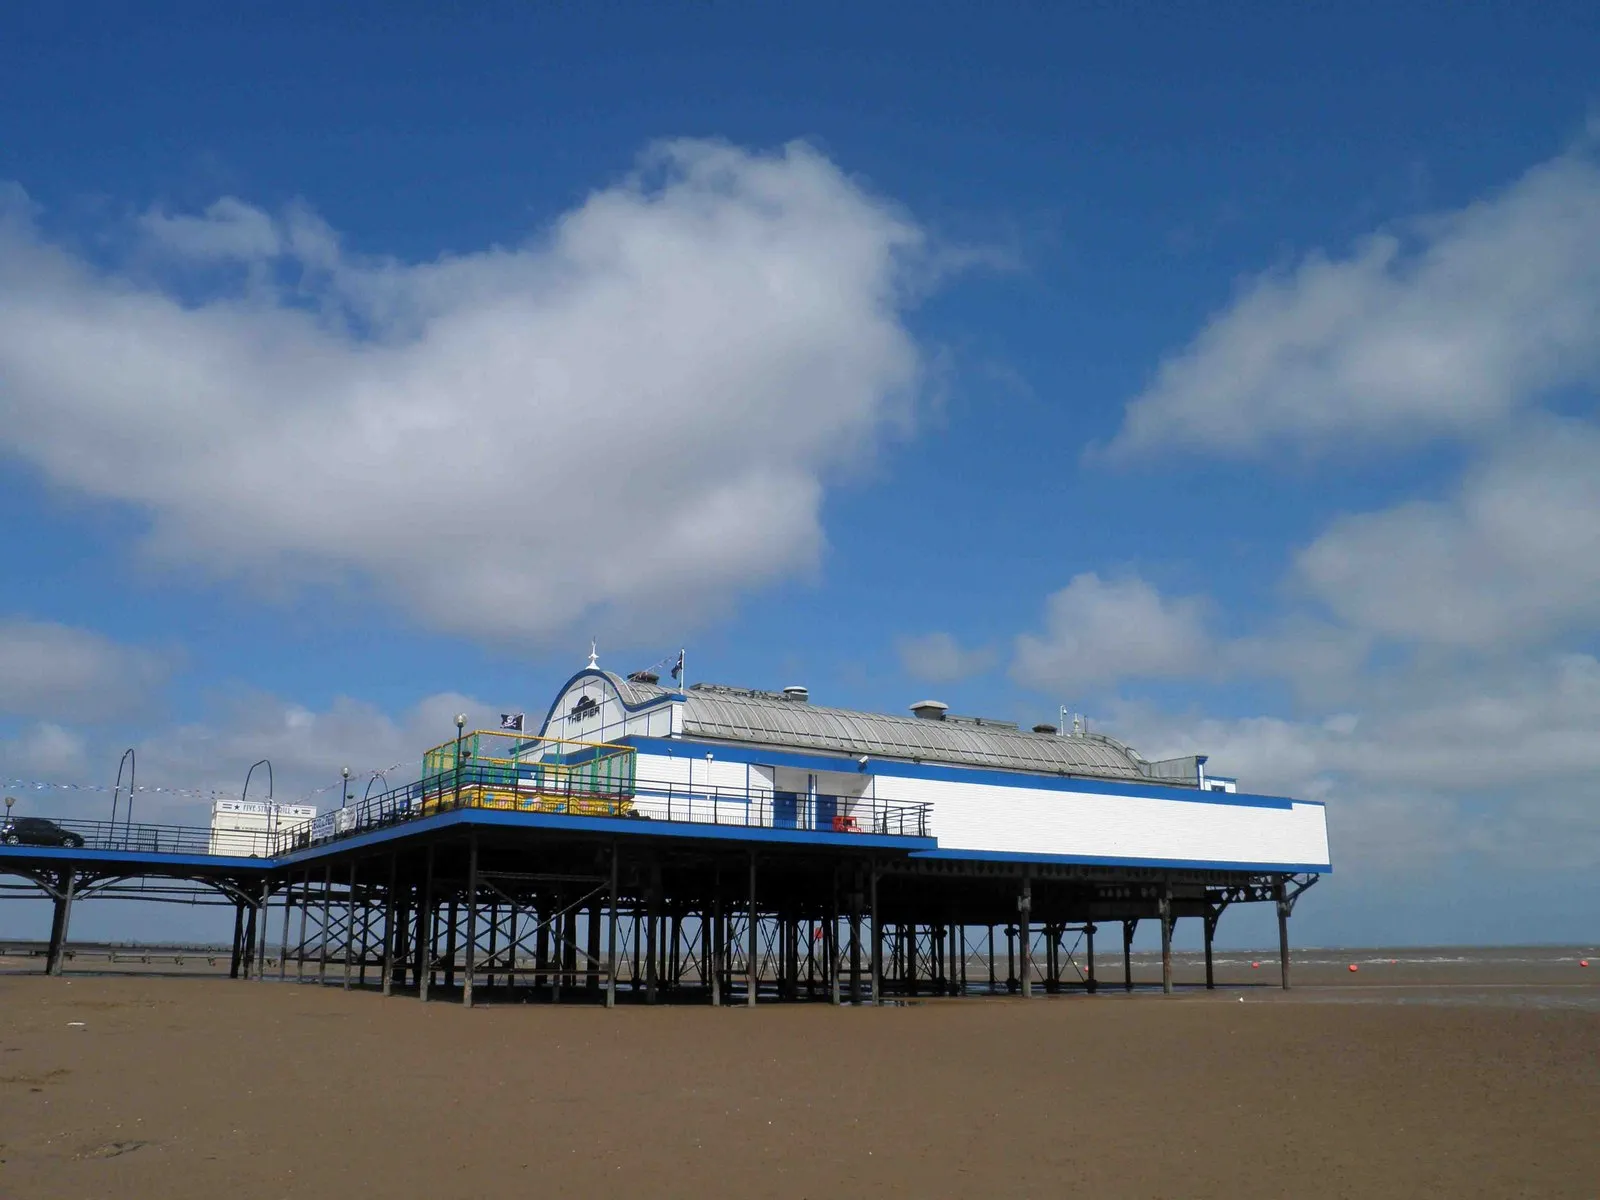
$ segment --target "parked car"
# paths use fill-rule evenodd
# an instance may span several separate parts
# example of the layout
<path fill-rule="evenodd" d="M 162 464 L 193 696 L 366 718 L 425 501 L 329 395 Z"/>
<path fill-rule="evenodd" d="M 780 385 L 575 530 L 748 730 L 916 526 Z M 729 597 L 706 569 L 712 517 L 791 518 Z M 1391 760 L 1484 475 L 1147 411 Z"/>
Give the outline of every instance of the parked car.
<path fill-rule="evenodd" d="M 19 817 L 8 820 L 0 830 L 0 840 L 9 845 L 60 846 L 77 849 L 84 846 L 83 836 L 64 828 L 49 819 L 34 817 Z"/>

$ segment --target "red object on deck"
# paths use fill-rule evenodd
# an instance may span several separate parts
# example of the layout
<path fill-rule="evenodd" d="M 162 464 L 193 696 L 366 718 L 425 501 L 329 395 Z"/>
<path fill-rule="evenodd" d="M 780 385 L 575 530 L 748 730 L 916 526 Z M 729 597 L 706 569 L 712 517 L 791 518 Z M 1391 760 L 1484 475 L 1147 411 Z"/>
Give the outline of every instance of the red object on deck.
<path fill-rule="evenodd" d="M 835 815 L 832 819 L 832 828 L 834 832 L 846 832 L 851 833 L 860 832 L 855 817 L 841 815 Z"/>

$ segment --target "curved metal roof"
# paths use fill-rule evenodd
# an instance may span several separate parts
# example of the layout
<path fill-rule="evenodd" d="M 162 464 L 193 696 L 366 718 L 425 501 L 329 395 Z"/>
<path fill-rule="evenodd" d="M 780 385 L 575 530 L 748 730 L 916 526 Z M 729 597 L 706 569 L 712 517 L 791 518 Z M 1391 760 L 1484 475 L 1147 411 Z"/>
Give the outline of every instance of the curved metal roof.
<path fill-rule="evenodd" d="M 981 724 L 969 719 L 936 720 L 826 707 L 773 694 L 737 689 L 691 687 L 684 695 L 684 736 L 766 746 L 884 757 L 935 763 L 1117 779 L 1150 778 L 1149 764 L 1128 747 L 1099 734 L 1061 736 L 1023 732 L 1009 726 Z M 636 707 L 678 693 L 650 684 L 611 677 L 625 703 Z"/>

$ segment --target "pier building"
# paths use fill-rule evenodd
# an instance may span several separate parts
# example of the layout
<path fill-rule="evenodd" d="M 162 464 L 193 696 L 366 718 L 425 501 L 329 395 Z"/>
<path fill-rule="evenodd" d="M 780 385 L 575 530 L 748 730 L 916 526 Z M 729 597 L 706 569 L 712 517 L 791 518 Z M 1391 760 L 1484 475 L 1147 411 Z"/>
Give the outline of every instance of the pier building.
<path fill-rule="evenodd" d="M 462 717 L 452 738 L 423 753 L 414 781 L 318 815 L 250 829 L 248 853 L 234 851 L 212 830 L 70 822 L 83 846 L 0 845 L 0 868 L 55 900 L 48 969 L 61 970 L 73 903 L 91 895 L 191 890 L 235 907 L 234 973 L 453 998 L 735 1003 L 807 999 L 862 1002 L 937 994 L 1096 992 L 1105 931 L 1117 933 L 1125 980 L 1137 924 L 1154 921 L 1162 937 L 1161 988 L 1172 991 L 1171 935 L 1180 918 L 1202 922 L 1209 987 L 1212 939 L 1223 913 L 1236 903 L 1273 903 L 1278 917 L 1283 986 L 1289 985 L 1288 919 L 1299 896 L 1332 868 L 1322 804 L 1241 790 L 1198 755 L 1152 761 L 1106 735 L 962 716 L 935 700 L 915 702 L 905 714 L 875 714 L 817 704 L 803 686 L 771 691 L 705 684 L 681 688 L 643 671 L 624 678 L 592 664 L 559 687 L 538 729 L 468 730 Z"/>

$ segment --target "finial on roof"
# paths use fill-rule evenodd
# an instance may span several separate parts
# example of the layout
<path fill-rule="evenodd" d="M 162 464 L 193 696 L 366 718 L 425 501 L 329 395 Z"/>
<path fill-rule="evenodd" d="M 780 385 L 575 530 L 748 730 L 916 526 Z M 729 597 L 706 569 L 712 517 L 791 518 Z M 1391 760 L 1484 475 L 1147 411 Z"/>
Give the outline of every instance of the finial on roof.
<path fill-rule="evenodd" d="M 597 641 L 591 638 L 591 649 L 588 660 L 588 668 L 595 669 L 598 665 Z"/>

